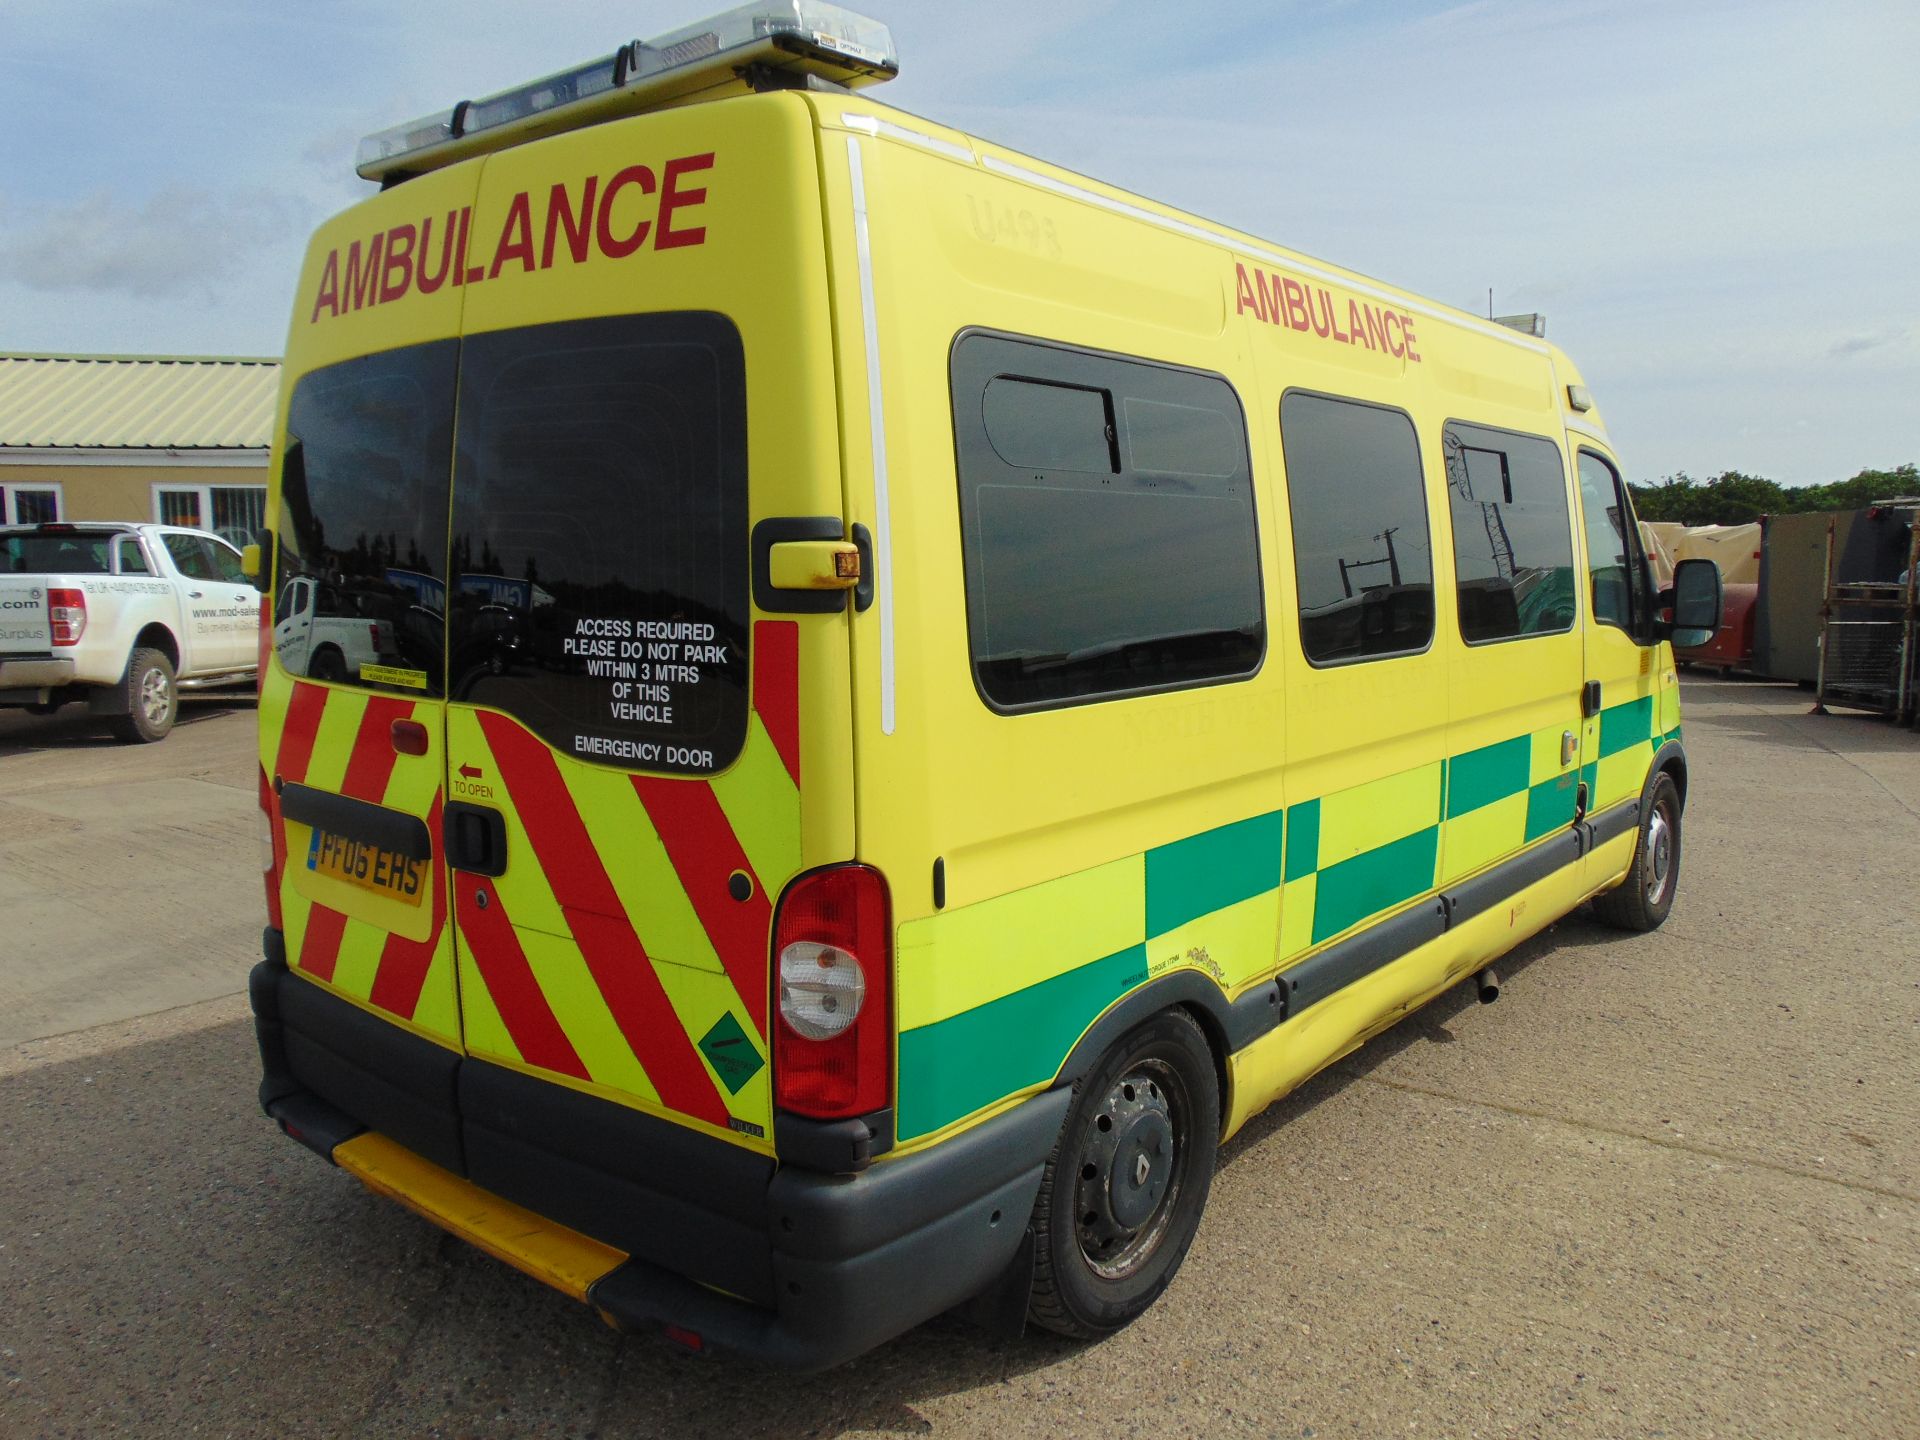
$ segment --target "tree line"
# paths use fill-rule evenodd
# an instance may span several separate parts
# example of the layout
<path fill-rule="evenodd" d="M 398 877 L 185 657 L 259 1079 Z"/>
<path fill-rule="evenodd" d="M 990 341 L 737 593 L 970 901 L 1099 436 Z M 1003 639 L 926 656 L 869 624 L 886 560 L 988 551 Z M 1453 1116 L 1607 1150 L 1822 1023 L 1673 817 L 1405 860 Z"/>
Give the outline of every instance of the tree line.
<path fill-rule="evenodd" d="M 1861 509 L 1888 497 L 1920 495 L 1920 469 L 1910 463 L 1887 470 L 1864 469 L 1849 479 L 1823 484 L 1789 487 L 1760 476 L 1730 470 L 1701 482 L 1682 472 L 1648 484 L 1629 484 L 1638 518 L 1645 521 L 1676 522 L 1690 526 L 1748 523 L 1763 515 Z"/>

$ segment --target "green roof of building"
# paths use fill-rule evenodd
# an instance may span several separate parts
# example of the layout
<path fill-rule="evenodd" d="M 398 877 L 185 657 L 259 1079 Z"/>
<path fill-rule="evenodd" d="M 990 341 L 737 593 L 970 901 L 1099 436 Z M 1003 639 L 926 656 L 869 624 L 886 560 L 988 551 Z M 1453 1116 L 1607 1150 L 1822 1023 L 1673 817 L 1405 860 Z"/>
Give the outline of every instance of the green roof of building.
<path fill-rule="evenodd" d="M 186 450 L 264 449 L 270 445 L 281 366 L 272 358 L 0 354 L 0 447 Z"/>

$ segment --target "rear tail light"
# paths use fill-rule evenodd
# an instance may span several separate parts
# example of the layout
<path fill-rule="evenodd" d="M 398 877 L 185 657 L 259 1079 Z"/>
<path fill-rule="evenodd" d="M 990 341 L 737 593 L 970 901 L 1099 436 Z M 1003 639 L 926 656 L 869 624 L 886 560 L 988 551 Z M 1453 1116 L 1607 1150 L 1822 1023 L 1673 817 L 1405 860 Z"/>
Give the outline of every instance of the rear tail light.
<path fill-rule="evenodd" d="M 775 1100 L 780 1109 L 820 1119 L 848 1118 L 883 1109 L 890 1103 L 892 1050 L 890 905 L 884 879 L 878 871 L 863 865 L 845 865 L 814 872 L 794 882 L 782 897 L 773 929 L 778 1015 L 774 1028 Z"/>
<path fill-rule="evenodd" d="M 85 631 L 87 623 L 86 597 L 82 590 L 70 588 L 50 588 L 47 592 L 53 644 L 57 646 L 70 646 L 78 643 Z"/>
<path fill-rule="evenodd" d="M 261 856 L 269 925 L 276 930 L 284 929 L 280 897 L 280 882 L 285 863 L 284 832 L 278 821 L 274 793 L 263 766 L 259 768 L 259 805 L 263 835 Z"/>

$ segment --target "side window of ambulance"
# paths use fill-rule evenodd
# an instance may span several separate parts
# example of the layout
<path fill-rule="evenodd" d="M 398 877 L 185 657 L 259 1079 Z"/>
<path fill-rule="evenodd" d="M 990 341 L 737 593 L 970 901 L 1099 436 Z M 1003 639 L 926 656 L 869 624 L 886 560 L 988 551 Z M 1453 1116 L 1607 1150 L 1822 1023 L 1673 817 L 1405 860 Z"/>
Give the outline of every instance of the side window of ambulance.
<path fill-rule="evenodd" d="M 309 577 L 318 598 L 311 644 L 303 653 L 306 674 L 415 696 L 441 694 L 448 494 L 458 342 L 446 339 L 349 360 L 309 373 L 298 382 L 290 402 L 288 458 L 283 469 L 278 559 L 280 580 Z"/>
<path fill-rule="evenodd" d="M 1597 622 L 1614 625 L 1639 637 L 1651 612 L 1643 560 L 1631 508 L 1613 468 L 1593 453 L 1583 451 L 1577 456 L 1583 518 L 1591 577 L 1593 614 Z"/>
<path fill-rule="evenodd" d="M 503 709 L 564 754 L 624 768 L 707 775 L 731 765 L 745 744 L 748 722 L 750 586 L 745 355 L 733 322 L 711 312 L 601 317 L 470 336 L 462 352 L 449 611 L 449 688 L 452 699 Z"/>
<path fill-rule="evenodd" d="M 969 642 L 977 688 L 988 704 L 1002 711 L 1034 709 L 1239 678 L 1258 670 L 1266 641 L 1245 415 L 1230 384 L 1216 375 L 975 332 L 957 341 L 951 363 Z"/>
<path fill-rule="evenodd" d="M 1571 630 L 1576 608 L 1572 543 L 1564 465 L 1558 447 L 1546 439 L 1452 421 L 1443 431 L 1456 575 L 1458 612 L 1462 636 L 1471 645 Z"/>
<path fill-rule="evenodd" d="M 1424 651 L 1432 641 L 1434 621 L 1431 539 L 1417 441 L 1412 420 L 1402 411 L 1306 392 L 1290 392 L 1282 398 L 1280 418 L 1300 601 L 1301 642 L 1308 660 L 1316 666 Z"/>

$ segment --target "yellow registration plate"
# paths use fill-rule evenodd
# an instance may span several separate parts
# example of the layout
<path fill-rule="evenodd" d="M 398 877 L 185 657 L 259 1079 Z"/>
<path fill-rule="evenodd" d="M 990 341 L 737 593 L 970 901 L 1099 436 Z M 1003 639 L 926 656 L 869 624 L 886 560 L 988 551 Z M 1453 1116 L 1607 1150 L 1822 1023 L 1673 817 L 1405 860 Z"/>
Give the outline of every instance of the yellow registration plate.
<path fill-rule="evenodd" d="M 307 863 L 310 870 L 413 905 L 421 904 L 426 889 L 427 861 L 408 858 L 394 852 L 315 829 L 310 841 Z"/>

